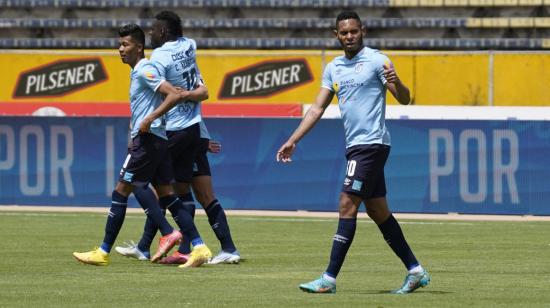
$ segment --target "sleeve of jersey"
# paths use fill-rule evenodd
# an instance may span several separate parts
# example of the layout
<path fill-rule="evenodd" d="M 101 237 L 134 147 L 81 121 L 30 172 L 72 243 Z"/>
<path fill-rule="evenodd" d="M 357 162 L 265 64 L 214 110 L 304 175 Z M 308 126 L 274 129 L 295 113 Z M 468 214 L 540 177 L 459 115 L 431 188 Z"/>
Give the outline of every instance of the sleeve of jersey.
<path fill-rule="evenodd" d="M 149 63 L 142 67 L 139 73 L 139 78 L 150 88 L 155 92 L 164 80 L 164 78 L 161 78 L 159 73 L 156 67 Z"/>
<path fill-rule="evenodd" d="M 156 68 L 159 74 L 160 78 L 165 79 L 166 79 L 166 73 L 168 65 L 166 60 L 162 51 L 155 50 L 152 54 L 150 60 L 150 61 Z"/>
<path fill-rule="evenodd" d="M 387 56 L 379 52 L 375 58 L 375 60 L 376 70 L 378 78 L 382 83 L 384 85 L 387 83 L 386 79 L 384 75 L 384 65 L 391 67 L 393 67 L 393 64 Z"/>
<path fill-rule="evenodd" d="M 197 88 L 200 86 L 206 86 L 204 80 L 197 64 L 195 64 L 196 72 L 197 72 L 196 79 L 196 83 L 194 87 Z"/>
<path fill-rule="evenodd" d="M 325 68 L 323 73 L 321 87 L 324 88 L 325 88 L 332 92 L 336 92 L 335 91 L 334 85 L 332 81 L 332 75 L 331 73 L 333 65 L 332 63 L 329 63 Z"/>
<path fill-rule="evenodd" d="M 195 53 L 195 65 L 197 81 L 195 85 L 195 89 L 196 88 L 200 86 L 205 86 L 205 83 L 201 73 L 198 65 L 196 61 L 196 52 Z M 195 50 L 196 51 L 197 51 L 197 48 L 195 40 L 191 39 L 190 40 L 192 45 Z"/>

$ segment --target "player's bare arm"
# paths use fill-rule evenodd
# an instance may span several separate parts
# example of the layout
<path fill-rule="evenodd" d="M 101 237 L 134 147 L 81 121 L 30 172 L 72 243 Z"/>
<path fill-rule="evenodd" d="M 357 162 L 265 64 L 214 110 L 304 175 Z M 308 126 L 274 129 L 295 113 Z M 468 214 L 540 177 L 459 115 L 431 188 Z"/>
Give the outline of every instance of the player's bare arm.
<path fill-rule="evenodd" d="M 386 86 L 387 88 L 397 100 L 400 104 L 404 105 L 408 105 L 410 102 L 410 92 L 408 88 L 402 83 L 397 74 L 392 64 L 384 64 L 384 75 L 387 81 Z"/>
<path fill-rule="evenodd" d="M 315 102 L 307 112 L 298 127 L 291 136 L 280 148 L 277 152 L 276 157 L 277 161 L 285 163 L 288 162 L 292 162 L 291 157 L 295 149 L 296 145 L 315 125 L 321 117 L 332 100 L 334 93 L 325 88 L 321 88 L 318 94 Z"/>
<path fill-rule="evenodd" d="M 192 90 L 186 90 L 182 88 L 178 87 L 176 87 L 179 93 L 182 100 L 187 101 L 187 100 L 192 101 L 204 101 L 208 99 L 209 95 L 207 87 L 203 85 L 199 85 L 198 87 Z"/>
<path fill-rule="evenodd" d="M 175 106 L 181 99 L 181 95 L 179 91 L 173 85 L 166 81 L 165 81 L 160 84 L 158 89 L 159 93 L 163 94 L 166 97 L 159 107 L 158 107 L 151 113 L 143 119 L 140 125 L 140 132 L 145 133 L 149 132 L 150 126 L 152 122 L 163 115 Z"/>

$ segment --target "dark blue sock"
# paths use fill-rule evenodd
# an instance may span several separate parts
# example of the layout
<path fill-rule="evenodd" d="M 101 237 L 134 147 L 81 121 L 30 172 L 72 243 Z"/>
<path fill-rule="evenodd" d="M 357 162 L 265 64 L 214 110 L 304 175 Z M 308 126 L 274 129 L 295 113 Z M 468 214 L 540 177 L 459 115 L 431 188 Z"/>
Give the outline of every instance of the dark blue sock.
<path fill-rule="evenodd" d="M 208 217 L 208 220 L 216 236 L 220 242 L 222 250 L 231 253 L 236 251 L 236 248 L 233 242 L 225 213 L 218 200 L 216 199 L 211 202 L 205 210 Z"/>
<path fill-rule="evenodd" d="M 339 221 L 337 231 L 333 238 L 333 243 L 331 252 L 330 261 L 328 266 L 326 272 L 329 276 L 336 278 L 344 262 L 347 253 L 352 243 L 356 229 L 356 218 L 340 218 Z"/>
<path fill-rule="evenodd" d="M 101 245 L 101 249 L 108 253 L 109 253 L 114 243 L 123 224 L 125 216 L 127 205 L 128 198 L 113 190 L 112 197 L 111 207 L 108 214 L 105 230 L 105 233 L 103 242 Z"/>
<path fill-rule="evenodd" d="M 394 252 L 401 260 L 408 270 L 409 270 L 419 265 L 419 264 L 408 244 L 404 237 L 403 233 L 397 221 L 392 214 L 385 222 L 384 222 L 378 226 L 383 235 L 384 239 Z"/>
<path fill-rule="evenodd" d="M 191 193 L 188 194 L 184 195 L 180 195 L 179 198 L 181 200 L 184 210 L 188 212 L 194 220 L 195 214 L 195 205 L 193 197 Z M 179 252 L 183 254 L 189 254 L 191 251 L 191 242 L 189 238 L 184 236 L 180 243 L 178 251 Z"/>
<path fill-rule="evenodd" d="M 148 257 L 150 257 L 150 247 L 158 230 L 157 227 L 151 218 L 147 217 L 144 226 L 144 230 L 139 242 L 138 243 L 137 248 Z"/>
<path fill-rule="evenodd" d="M 161 205 L 165 206 L 171 213 L 175 221 L 179 227 L 184 236 L 190 239 L 192 245 L 195 246 L 203 243 L 198 231 L 193 221 L 193 217 L 184 208 L 181 200 L 173 195 L 162 197 L 159 200 Z"/>
<path fill-rule="evenodd" d="M 173 229 L 166 219 L 160 207 L 156 197 L 153 191 L 149 187 L 141 188 L 136 187 L 133 193 L 140 205 L 144 210 L 147 216 L 147 219 L 152 221 L 146 224 L 147 230 L 147 236 L 151 238 L 151 242 L 154 237 L 158 228 L 163 236 L 172 233 Z"/>

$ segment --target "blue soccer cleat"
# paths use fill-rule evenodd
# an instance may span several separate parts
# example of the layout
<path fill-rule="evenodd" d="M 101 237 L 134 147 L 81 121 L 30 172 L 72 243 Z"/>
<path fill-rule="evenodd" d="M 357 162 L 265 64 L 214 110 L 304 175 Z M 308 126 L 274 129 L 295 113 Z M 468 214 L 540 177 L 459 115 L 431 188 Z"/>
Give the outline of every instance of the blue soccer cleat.
<path fill-rule="evenodd" d="M 310 282 L 302 284 L 299 285 L 299 287 L 302 291 L 310 293 L 328 293 L 326 294 L 336 293 L 336 284 L 324 279 L 322 275 L 320 278 Z"/>
<path fill-rule="evenodd" d="M 431 278 L 429 273 L 424 269 L 421 273 L 415 274 L 408 274 L 405 279 L 403 285 L 398 289 L 391 291 L 392 294 L 406 294 L 411 293 L 417 289 L 421 287 L 426 287 L 429 283 Z"/>

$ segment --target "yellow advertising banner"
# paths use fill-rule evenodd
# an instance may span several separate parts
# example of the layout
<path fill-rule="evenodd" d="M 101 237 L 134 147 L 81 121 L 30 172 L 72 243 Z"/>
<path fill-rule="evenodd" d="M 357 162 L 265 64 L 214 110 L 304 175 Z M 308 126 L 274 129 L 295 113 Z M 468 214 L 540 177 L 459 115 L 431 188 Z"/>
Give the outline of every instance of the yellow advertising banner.
<path fill-rule="evenodd" d="M 68 115 L 129 115 L 128 101 L 130 68 L 121 62 L 116 50 L 83 51 L 77 50 L 0 50 L 0 64 L 4 71 L 0 78 L 0 114 L 34 114 L 39 110 L 59 110 Z M 550 105 L 549 81 L 550 52 L 530 53 L 448 52 L 390 52 L 389 55 L 402 81 L 410 88 L 414 103 L 420 105 Z M 254 51 L 232 50 L 198 50 L 197 62 L 210 93 L 210 98 L 205 104 L 205 111 L 216 109 L 215 115 L 236 115 L 228 106 L 238 104 L 240 109 L 269 110 L 268 114 L 298 116 L 302 104 L 312 104 L 320 87 L 323 67 L 336 56 L 341 55 L 341 51 Z M 388 104 L 396 104 L 395 99 L 388 94 Z"/>
<path fill-rule="evenodd" d="M 122 63 L 116 51 L 41 51 L 37 50 L 25 51 L 0 51 L 0 64 L 6 71 L 0 77 L 1 88 L 0 95 L 0 112 L 6 114 L 31 114 L 42 108 L 57 108 L 70 115 L 129 115 L 129 108 L 128 104 L 130 67 Z"/>
<path fill-rule="evenodd" d="M 262 104 L 271 103 L 279 104 L 284 103 L 311 103 L 320 87 L 320 82 L 322 74 L 323 60 L 322 53 L 313 51 L 256 51 L 252 52 L 236 51 L 198 51 L 197 62 L 211 94 L 209 101 L 221 103 L 258 103 Z"/>

